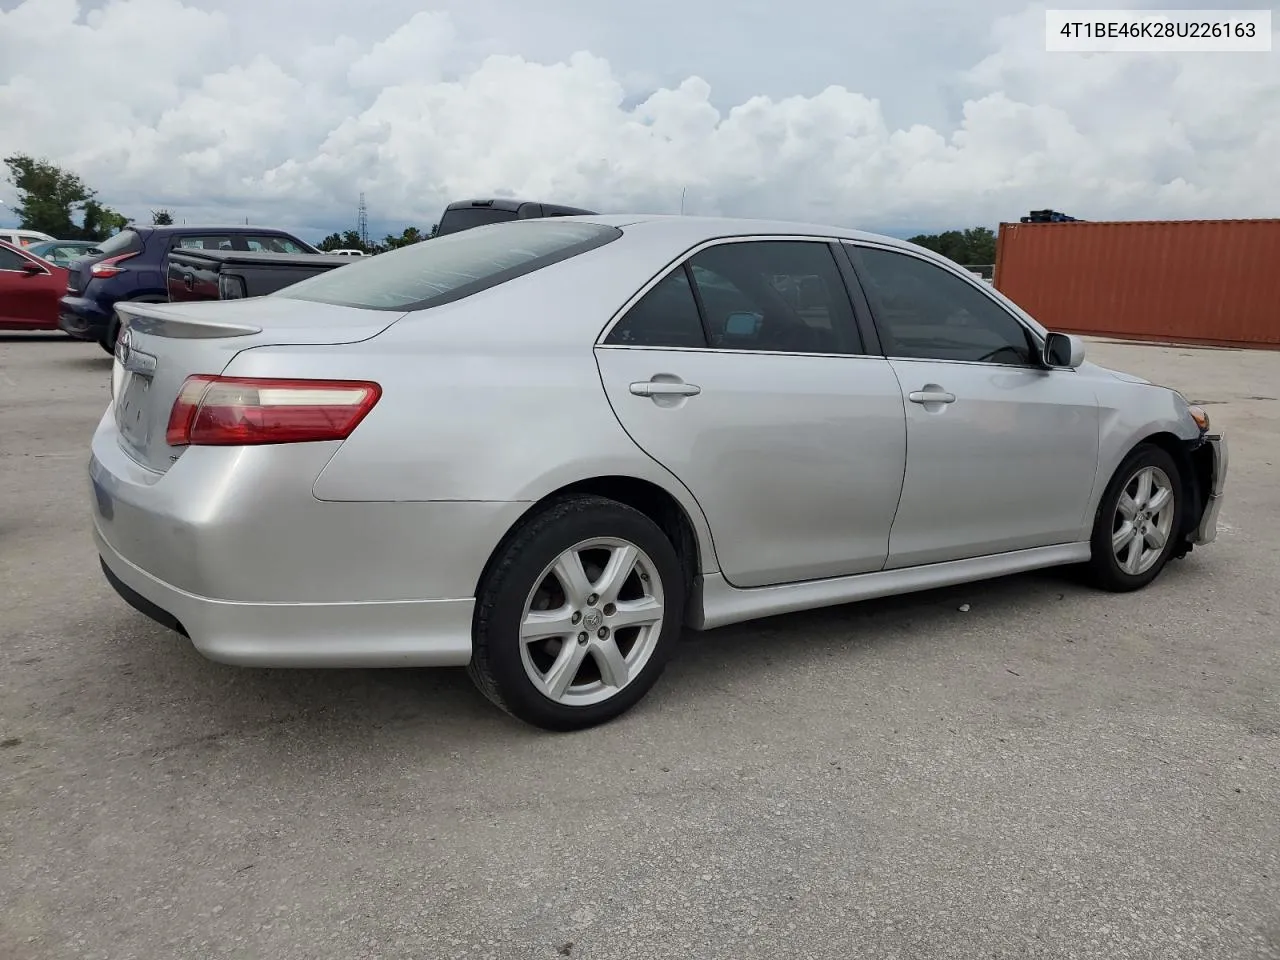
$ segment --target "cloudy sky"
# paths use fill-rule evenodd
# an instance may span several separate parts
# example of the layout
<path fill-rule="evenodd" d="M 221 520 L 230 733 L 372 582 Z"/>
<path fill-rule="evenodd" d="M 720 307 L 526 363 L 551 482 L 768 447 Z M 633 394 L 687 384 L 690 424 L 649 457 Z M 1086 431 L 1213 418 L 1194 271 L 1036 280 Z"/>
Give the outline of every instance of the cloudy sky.
<path fill-rule="evenodd" d="M 106 203 L 140 220 L 162 205 L 186 220 L 272 222 L 318 235 L 354 225 L 359 193 L 366 193 L 372 234 L 435 222 L 446 201 L 475 196 L 514 195 L 614 211 L 676 212 L 686 190 L 685 212 L 821 220 L 900 234 L 999 222 L 1046 205 L 1087 219 L 1280 216 L 1280 52 L 1245 54 L 1047 54 L 1043 6 L 1012 0 L 644 0 L 368 0 L 0 0 L 0 152 L 40 155 L 78 171 Z M 1212 1 L 1161 0 L 1127 7 L 1217 7 Z M 0 183 L 0 205 L 12 198 L 10 185 Z M 1095 6 L 1059 0 L 1052 7 Z"/>

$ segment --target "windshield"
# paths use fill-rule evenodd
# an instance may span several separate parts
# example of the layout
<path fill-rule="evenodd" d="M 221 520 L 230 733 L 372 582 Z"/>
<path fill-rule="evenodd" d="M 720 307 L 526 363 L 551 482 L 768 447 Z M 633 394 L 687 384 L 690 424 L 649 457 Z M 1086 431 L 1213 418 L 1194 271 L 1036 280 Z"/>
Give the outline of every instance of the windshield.
<path fill-rule="evenodd" d="M 598 224 L 557 220 L 534 219 L 486 226 L 424 241 L 393 251 L 361 259 L 343 268 L 308 278 L 270 295 L 364 308 L 403 311 L 419 310 L 457 300 L 612 242 L 623 234 L 617 228 Z"/>
<path fill-rule="evenodd" d="M 82 255 L 95 246 L 93 242 L 59 241 L 54 240 L 34 244 L 27 248 L 29 252 L 46 259 L 53 257 L 74 258 Z"/>

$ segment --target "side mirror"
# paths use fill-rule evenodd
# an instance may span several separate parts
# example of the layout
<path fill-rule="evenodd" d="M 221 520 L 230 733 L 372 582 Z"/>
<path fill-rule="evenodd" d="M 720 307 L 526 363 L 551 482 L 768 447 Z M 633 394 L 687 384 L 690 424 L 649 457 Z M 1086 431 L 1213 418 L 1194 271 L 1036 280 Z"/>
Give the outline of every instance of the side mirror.
<path fill-rule="evenodd" d="M 22 271 L 29 275 L 43 274 L 46 270 L 40 265 L 32 261 L 25 261 L 22 267 Z"/>
<path fill-rule="evenodd" d="M 734 337 L 745 337 L 754 336 L 758 331 L 762 317 L 758 314 L 750 312 L 735 312 L 728 315 L 724 329 L 725 336 Z"/>
<path fill-rule="evenodd" d="M 1085 345 L 1082 339 L 1073 335 L 1051 332 L 1045 340 L 1043 356 L 1044 365 L 1048 367 L 1076 369 L 1083 364 L 1085 357 Z"/>

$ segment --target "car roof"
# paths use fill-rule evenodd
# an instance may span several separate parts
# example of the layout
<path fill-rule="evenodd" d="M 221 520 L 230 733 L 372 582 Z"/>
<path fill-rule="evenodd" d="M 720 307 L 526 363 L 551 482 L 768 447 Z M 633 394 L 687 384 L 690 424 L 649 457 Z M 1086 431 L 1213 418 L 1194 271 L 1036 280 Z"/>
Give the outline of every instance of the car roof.
<path fill-rule="evenodd" d="M 759 236 L 763 235 L 824 237 L 872 242 L 914 251 L 930 252 L 912 243 L 885 235 L 834 225 L 809 222 L 768 219 L 692 216 L 673 214 L 611 214 L 607 215 L 584 215 L 556 218 L 557 222 L 584 222 L 616 227 L 622 229 L 644 226 L 646 232 L 664 233 L 693 244 L 706 240 L 740 236 Z"/>
<path fill-rule="evenodd" d="M 908 252 L 933 262 L 960 276 L 968 272 L 950 258 L 914 243 L 886 235 L 839 226 L 781 220 L 668 215 L 616 214 L 557 218 L 557 223 L 578 221 L 616 227 L 636 240 L 647 238 L 657 243 L 687 250 L 706 241 L 736 237 L 773 236 L 831 238 L 871 243 Z M 985 286 L 986 292 L 996 297 L 1043 336 L 1047 328 L 1002 292 L 991 286 Z M 517 223 L 536 223 L 541 221 L 531 220 Z"/>
<path fill-rule="evenodd" d="M 6 228 L 0 227 L 0 234 L 40 238 L 42 241 L 46 240 L 55 239 L 48 234 L 43 232 L 22 228 Z"/>
<path fill-rule="evenodd" d="M 283 228 L 240 224 L 155 225 L 131 225 L 125 229 L 162 233 L 200 233 L 212 231 L 246 233 L 273 233 L 294 236 Z"/>
<path fill-rule="evenodd" d="M 335 258 L 330 254 L 323 253 L 315 254 L 302 253 L 298 254 L 262 251 L 211 250 L 198 248 L 177 248 L 170 254 L 179 258 L 189 258 L 209 260 L 229 264 L 251 265 L 276 263 L 289 265 L 322 262 L 332 262 Z"/>

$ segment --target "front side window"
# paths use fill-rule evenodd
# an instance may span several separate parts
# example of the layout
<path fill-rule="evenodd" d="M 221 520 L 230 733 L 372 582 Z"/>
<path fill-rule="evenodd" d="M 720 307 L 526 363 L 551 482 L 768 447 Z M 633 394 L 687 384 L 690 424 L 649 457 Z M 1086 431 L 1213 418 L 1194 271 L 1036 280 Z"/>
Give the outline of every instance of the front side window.
<path fill-rule="evenodd" d="M 877 328 L 887 356 L 901 358 L 996 363 L 1031 366 L 1035 355 L 1034 342 L 1028 330 L 995 301 L 964 280 L 940 266 L 909 254 L 871 247 L 850 247 L 859 277 L 874 312 Z"/>
<path fill-rule="evenodd" d="M 706 347 L 707 343 L 696 303 L 685 267 L 681 266 L 672 271 L 635 303 L 609 333 L 604 343 L 612 345 L 662 347 Z"/>
<path fill-rule="evenodd" d="M 27 261 L 20 255 L 16 252 L 7 248 L 0 247 L 0 270 L 21 270 Z"/>
<path fill-rule="evenodd" d="M 789 241 L 741 241 L 715 245 L 698 252 L 689 261 L 706 319 L 706 327 L 713 347 L 723 349 L 782 352 L 854 354 L 862 352 L 852 306 L 830 247 L 825 242 Z"/>

